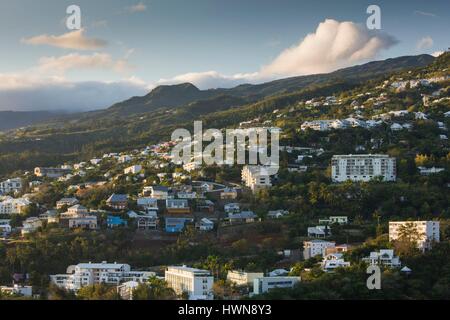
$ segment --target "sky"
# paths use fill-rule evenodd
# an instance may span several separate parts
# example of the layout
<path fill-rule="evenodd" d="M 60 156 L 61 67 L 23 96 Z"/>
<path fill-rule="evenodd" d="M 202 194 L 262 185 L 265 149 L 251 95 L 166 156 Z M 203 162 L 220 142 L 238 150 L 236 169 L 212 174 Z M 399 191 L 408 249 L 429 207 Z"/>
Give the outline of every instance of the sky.
<path fill-rule="evenodd" d="M 0 0 L 0 110 L 57 110 L 82 111 L 104 108 L 135 95 L 144 95 L 157 85 L 190 82 L 202 89 L 233 86 L 244 83 L 259 83 L 286 77 L 329 72 L 345 67 L 385 58 L 426 53 L 436 55 L 450 46 L 450 0 L 400 0 L 392 1 L 340 0 L 160 0 Z M 66 27 L 67 9 L 71 4 L 81 8 L 81 30 L 71 30 Z M 369 30 L 365 23 L 370 15 L 366 11 L 369 5 L 378 5 L 381 11 L 381 30 Z"/>

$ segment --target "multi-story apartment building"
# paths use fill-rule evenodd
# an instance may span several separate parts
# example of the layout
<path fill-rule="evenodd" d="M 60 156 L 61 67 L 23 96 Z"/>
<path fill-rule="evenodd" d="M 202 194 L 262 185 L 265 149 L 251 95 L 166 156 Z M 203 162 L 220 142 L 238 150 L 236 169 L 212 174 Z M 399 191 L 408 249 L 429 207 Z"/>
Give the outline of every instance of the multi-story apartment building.
<path fill-rule="evenodd" d="M 355 181 L 369 181 L 380 176 L 385 181 L 396 181 L 396 159 L 388 156 L 389 155 L 374 155 L 368 154 L 362 155 L 334 155 L 331 162 L 331 177 L 333 182 L 344 182 L 348 180 Z"/>
<path fill-rule="evenodd" d="M 293 277 L 285 276 L 287 277 L 279 276 L 274 277 L 263 277 L 254 279 L 253 290 L 253 295 L 263 294 L 273 289 L 278 288 L 292 288 L 296 284 L 301 281 L 301 277 Z"/>
<path fill-rule="evenodd" d="M 22 179 L 20 178 L 13 178 L 15 179 L 10 179 L 0 182 L 0 194 L 5 194 L 13 192 L 19 192 L 22 188 Z"/>
<path fill-rule="evenodd" d="M 53 284 L 66 289 L 76 291 L 83 287 L 96 284 L 103 284 L 118 285 L 124 282 L 133 281 L 141 283 L 146 281 L 155 275 L 155 272 L 135 271 L 131 271 L 131 267 L 127 264 L 111 263 L 104 262 L 100 263 L 81 263 L 77 265 L 72 265 L 67 268 L 67 274 L 61 274 L 51 275 L 50 279 Z"/>
<path fill-rule="evenodd" d="M 234 271 L 229 271 L 227 275 L 227 280 L 237 285 L 238 286 L 253 286 L 254 282 L 255 279 L 264 277 L 264 273 L 260 272 L 248 272 L 233 270 Z"/>
<path fill-rule="evenodd" d="M 255 192 L 261 189 L 271 187 L 271 181 L 269 173 L 268 175 L 269 170 L 265 170 L 263 166 L 245 166 L 242 170 L 242 180 L 245 184 L 248 187 L 254 192 Z"/>
<path fill-rule="evenodd" d="M 399 231 L 402 226 L 406 226 L 409 224 L 415 228 L 417 233 L 419 236 L 417 247 L 422 250 L 430 249 L 433 242 L 440 242 L 440 226 L 439 221 L 390 221 L 389 224 L 389 240 L 392 241 L 398 240 L 400 237 L 400 233 Z"/>
<path fill-rule="evenodd" d="M 3 201 L 0 201 L 0 214 L 4 215 L 21 214 L 25 211 L 24 210 L 32 203 L 27 199 L 23 198 L 19 198 L 15 199 L 10 197 L 6 197 Z"/>
<path fill-rule="evenodd" d="M 325 256 L 326 249 L 329 248 L 334 248 L 335 246 L 335 242 L 326 241 L 322 240 L 311 240 L 309 241 L 304 241 L 303 244 L 303 249 L 304 247 L 303 254 L 304 258 L 307 259 L 320 255 Z"/>
<path fill-rule="evenodd" d="M 188 295 L 190 300 L 212 300 L 213 298 L 212 288 L 214 279 L 211 275 L 209 271 L 186 267 L 187 266 L 171 266 L 166 269 L 165 275 L 165 279 L 169 286 L 179 295 L 184 293 Z"/>

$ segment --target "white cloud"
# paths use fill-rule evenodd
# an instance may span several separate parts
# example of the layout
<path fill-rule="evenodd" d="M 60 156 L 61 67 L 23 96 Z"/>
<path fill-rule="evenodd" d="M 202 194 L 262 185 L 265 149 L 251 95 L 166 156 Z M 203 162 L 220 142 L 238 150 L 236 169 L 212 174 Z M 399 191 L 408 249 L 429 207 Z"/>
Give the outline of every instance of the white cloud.
<path fill-rule="evenodd" d="M 432 13 L 418 10 L 417 10 L 415 11 L 414 12 L 414 13 L 419 15 L 431 17 L 435 17 L 438 16 Z"/>
<path fill-rule="evenodd" d="M 418 50 L 425 49 L 432 47 L 434 43 L 433 39 L 429 36 L 428 36 L 421 38 L 417 43 L 416 47 Z"/>
<path fill-rule="evenodd" d="M 438 57 L 444 53 L 444 51 L 436 51 L 431 54 L 431 55 L 435 57 Z"/>
<path fill-rule="evenodd" d="M 392 36 L 379 32 L 371 31 L 364 27 L 349 21 L 341 22 L 327 18 L 324 22 L 320 23 L 315 32 L 308 35 L 296 45 L 283 51 L 270 63 L 254 73 L 229 75 L 223 75 L 215 71 L 191 73 L 176 76 L 170 79 L 161 79 L 158 83 L 170 83 L 191 82 L 200 88 L 229 87 L 245 82 L 254 83 L 262 82 L 285 77 L 330 72 L 342 68 L 368 61 L 376 57 L 382 50 L 390 47 L 397 42 Z"/>
<path fill-rule="evenodd" d="M 0 110 L 58 110 L 81 111 L 99 109 L 108 107 L 115 103 L 136 95 L 140 96 L 148 93 L 150 87 L 145 83 L 135 78 L 114 82 L 87 81 L 85 82 L 72 82 L 56 77 L 50 77 L 45 79 L 22 75 L 0 74 Z"/>
<path fill-rule="evenodd" d="M 107 54 L 95 53 L 88 55 L 74 53 L 59 57 L 43 57 L 35 68 L 21 74 L 0 74 L 0 110 L 38 109 L 62 109 L 79 110 L 103 108 L 134 95 L 143 95 L 156 85 L 190 82 L 202 89 L 222 87 L 231 87 L 244 83 L 259 83 L 279 78 L 317 73 L 329 72 L 373 59 L 384 49 L 391 47 L 397 42 L 389 35 L 368 30 L 352 22 L 343 22 L 327 19 L 319 25 L 315 32 L 308 35 L 296 45 L 281 52 L 276 59 L 252 73 L 240 73 L 227 76 L 216 71 L 194 72 L 178 75 L 172 78 L 162 79 L 150 85 L 143 80 L 133 77 L 123 81 L 113 82 L 73 82 L 66 80 L 63 75 L 70 70 L 99 68 L 119 72 L 129 71 L 130 67 L 127 60 L 133 53 L 134 49 L 126 50 L 124 58 L 116 60 Z M 41 76 L 30 76 L 37 73 Z"/>
<path fill-rule="evenodd" d="M 139 3 L 134 5 L 128 8 L 130 12 L 134 13 L 137 12 L 142 12 L 147 10 L 147 6 L 142 2 Z"/>
<path fill-rule="evenodd" d="M 94 53 L 91 55 L 82 55 L 78 53 L 73 53 L 58 57 L 44 57 L 39 60 L 39 64 L 36 68 L 36 70 L 42 73 L 47 74 L 63 76 L 68 70 L 93 69 L 101 69 L 110 70 L 121 73 L 124 73 L 132 69 L 126 59 L 122 59 L 114 60 L 109 54 L 103 53 Z"/>
<path fill-rule="evenodd" d="M 29 38 L 22 39 L 22 42 L 26 44 L 37 45 L 45 45 L 52 46 L 60 48 L 68 49 L 83 50 L 95 50 L 100 49 L 106 46 L 106 41 L 99 39 L 95 39 L 87 38 L 84 34 L 84 28 L 79 30 L 73 31 L 57 36 L 44 34 Z"/>

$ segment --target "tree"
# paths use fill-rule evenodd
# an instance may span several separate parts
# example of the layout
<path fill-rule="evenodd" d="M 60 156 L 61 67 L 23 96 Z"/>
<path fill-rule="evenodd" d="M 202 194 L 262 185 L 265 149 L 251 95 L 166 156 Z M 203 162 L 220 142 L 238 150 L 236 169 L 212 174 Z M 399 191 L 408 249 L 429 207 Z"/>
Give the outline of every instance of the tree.
<path fill-rule="evenodd" d="M 172 288 L 169 288 L 165 281 L 155 277 L 150 279 L 147 283 L 143 283 L 139 284 L 137 288 L 133 292 L 133 300 L 172 300 L 176 299 L 176 295 Z"/>
<path fill-rule="evenodd" d="M 214 282 L 213 287 L 214 298 L 221 300 L 225 300 L 234 299 L 240 296 L 240 294 L 238 288 L 232 283 L 228 281 L 224 280 L 219 280 Z"/>
<path fill-rule="evenodd" d="M 396 250 L 400 256 L 410 256 L 414 255 L 418 253 L 418 242 L 423 238 L 424 234 L 419 232 L 419 231 L 413 222 L 408 222 L 408 223 L 401 225 L 398 230 L 398 238 L 395 244 Z"/>
<path fill-rule="evenodd" d="M 49 288 L 48 295 L 48 299 L 51 300 L 76 300 L 76 296 L 75 296 L 74 292 L 65 289 L 52 284 L 51 284 Z"/>
<path fill-rule="evenodd" d="M 77 298 L 81 300 L 118 300 L 119 296 L 117 293 L 115 286 L 111 286 L 104 284 L 94 284 L 96 285 L 87 286 L 80 289 L 77 294 Z"/>

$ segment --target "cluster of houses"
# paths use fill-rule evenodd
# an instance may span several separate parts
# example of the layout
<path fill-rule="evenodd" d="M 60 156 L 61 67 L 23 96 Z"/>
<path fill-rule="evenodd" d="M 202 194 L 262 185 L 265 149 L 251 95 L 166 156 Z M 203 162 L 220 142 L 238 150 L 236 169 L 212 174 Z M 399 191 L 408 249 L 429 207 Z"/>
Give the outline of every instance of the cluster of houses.
<path fill-rule="evenodd" d="M 106 284 L 116 286 L 118 292 L 122 299 L 129 300 L 133 300 L 133 292 L 141 283 L 145 283 L 150 279 L 154 277 L 162 279 L 167 283 L 168 287 L 172 288 L 177 295 L 183 295 L 187 296 L 189 300 L 214 300 L 213 290 L 214 278 L 210 271 L 184 266 L 169 266 L 165 269 L 163 277 L 151 271 L 132 271 L 130 265 L 121 263 L 108 263 L 105 261 L 100 263 L 82 263 L 75 265 L 69 266 L 65 274 L 56 274 L 50 276 L 50 282 L 62 288 L 76 292 L 83 287 L 96 284 Z M 250 290 L 250 295 L 261 294 L 269 291 L 275 288 L 291 288 L 297 283 L 301 281 L 301 277 L 289 276 L 279 270 L 275 270 L 266 276 L 261 272 L 247 272 L 236 270 L 228 271 L 227 280 L 239 287 Z"/>
<path fill-rule="evenodd" d="M 179 296 L 183 295 L 192 300 L 214 300 L 213 286 L 215 279 L 210 271 L 184 266 L 170 266 L 165 269 L 164 277 L 158 277 L 155 272 L 147 271 L 133 271 L 128 264 L 101 262 L 103 263 L 94 263 L 88 262 L 68 267 L 65 274 L 50 275 L 51 282 L 58 286 L 75 292 L 85 286 L 102 283 L 116 286 L 118 292 L 124 300 L 133 300 L 133 292 L 139 284 L 147 282 L 150 278 L 155 277 L 165 280 L 167 284 Z M 245 292 L 251 296 L 265 293 L 276 288 L 291 288 L 301 281 L 301 276 L 289 276 L 290 271 L 283 269 L 276 269 L 266 275 L 262 272 L 247 272 L 240 270 L 228 271 L 227 280 L 241 288 L 246 288 Z M 329 241 L 321 239 L 314 239 L 303 242 L 303 259 L 308 259 L 319 256 L 323 259 L 318 263 L 324 272 L 333 272 L 338 268 L 345 268 L 350 266 L 350 262 L 346 261 L 345 255 L 351 247 L 346 244 L 336 245 L 335 241 Z M 413 225 L 421 236 L 417 244 L 418 248 L 425 250 L 431 248 L 432 243 L 439 242 L 439 221 L 400 221 L 389 223 L 389 237 L 392 242 L 399 238 L 399 227 L 409 224 Z M 395 255 L 393 249 L 382 249 L 372 252 L 361 260 L 368 265 L 374 265 L 386 268 L 398 268 L 401 272 L 408 273 L 413 271 L 406 266 L 402 267 L 399 257 Z M 347 221 L 346 217 L 333 216 L 320 222 L 324 222 L 345 224 Z"/>

